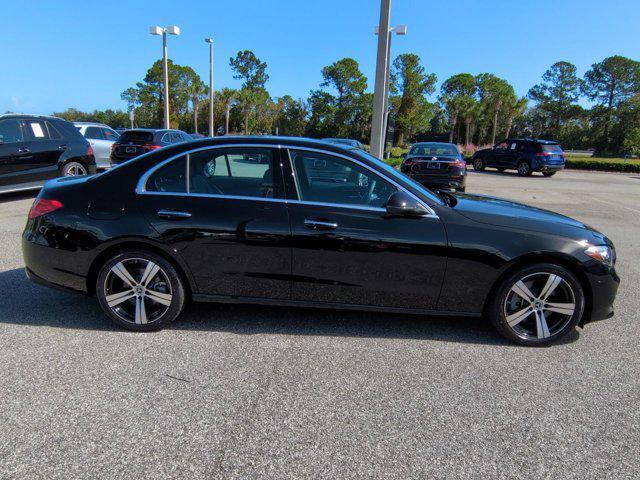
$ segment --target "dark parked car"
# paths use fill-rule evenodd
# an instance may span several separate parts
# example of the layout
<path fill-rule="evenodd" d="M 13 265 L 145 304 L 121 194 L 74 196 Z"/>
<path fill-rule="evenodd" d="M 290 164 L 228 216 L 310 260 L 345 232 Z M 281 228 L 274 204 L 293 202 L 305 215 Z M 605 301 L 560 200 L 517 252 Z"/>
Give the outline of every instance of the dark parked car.
<path fill-rule="evenodd" d="M 473 155 L 472 160 L 474 170 L 482 171 L 487 167 L 493 167 L 502 172 L 508 169 L 515 169 L 520 176 L 529 176 L 534 172 L 540 172 L 547 177 L 553 176 L 557 172 L 563 169 L 565 165 L 565 160 L 563 150 L 557 142 L 537 139 L 521 139 L 517 138 L 503 140 L 490 149 L 479 150 Z"/>
<path fill-rule="evenodd" d="M 466 186 L 466 163 L 455 144 L 435 142 L 424 142 L 412 145 L 401 166 L 401 171 L 420 183 L 430 188 L 439 189 L 453 189 L 464 193 Z"/>
<path fill-rule="evenodd" d="M 57 117 L 17 114 L 0 115 L 0 193 L 40 188 L 46 180 L 61 176 L 94 174 L 97 170 L 92 148 L 82 135 L 71 123 Z"/>
<path fill-rule="evenodd" d="M 353 148 L 363 150 L 365 150 L 364 145 L 360 142 L 354 139 L 334 138 L 323 138 L 322 141 L 334 144 L 340 145 L 346 148 Z"/>
<path fill-rule="evenodd" d="M 123 132 L 118 141 L 113 144 L 111 152 L 111 161 L 112 165 L 117 165 L 145 153 L 171 145 L 184 142 L 193 141 L 192 136 L 180 130 L 164 129 L 131 129 Z"/>
<path fill-rule="evenodd" d="M 578 324 L 611 316 L 618 283 L 613 245 L 607 237 L 576 220 L 547 211 L 491 197 L 440 191 L 436 194 L 363 151 L 349 150 L 319 141 L 278 137 L 220 137 L 175 145 L 142 156 L 96 176 L 49 181 L 38 196 L 28 216 L 22 243 L 27 276 L 37 282 L 95 295 L 106 314 L 117 324 L 136 331 L 155 330 L 169 325 L 179 315 L 188 299 L 199 301 L 274 304 L 460 316 L 487 316 L 501 334 L 521 344 L 545 344 L 565 336 Z M 315 173 L 320 167 L 335 171 L 338 166 L 350 173 L 339 183 Z"/>

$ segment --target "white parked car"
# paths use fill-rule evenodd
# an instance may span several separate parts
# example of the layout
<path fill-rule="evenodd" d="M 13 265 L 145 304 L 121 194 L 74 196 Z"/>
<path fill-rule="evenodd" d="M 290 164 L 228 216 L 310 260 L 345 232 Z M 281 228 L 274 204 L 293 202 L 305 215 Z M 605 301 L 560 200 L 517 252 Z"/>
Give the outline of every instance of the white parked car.
<path fill-rule="evenodd" d="M 104 124 L 87 122 L 74 122 L 74 125 L 87 140 L 93 149 L 97 168 L 100 169 L 107 169 L 111 167 L 111 162 L 110 158 L 112 145 L 120 138 L 120 134 L 110 127 Z"/>

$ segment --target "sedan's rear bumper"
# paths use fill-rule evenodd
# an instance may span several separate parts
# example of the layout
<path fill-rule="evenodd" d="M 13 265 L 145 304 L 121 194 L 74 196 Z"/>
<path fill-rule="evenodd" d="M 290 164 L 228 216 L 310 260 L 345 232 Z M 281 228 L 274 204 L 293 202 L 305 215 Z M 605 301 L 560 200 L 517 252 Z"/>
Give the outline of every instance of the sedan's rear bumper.
<path fill-rule="evenodd" d="M 430 188 L 453 188 L 458 189 L 466 187 L 466 175 L 458 176 L 452 176 L 434 175 L 414 173 L 407 174 L 414 180 Z"/>

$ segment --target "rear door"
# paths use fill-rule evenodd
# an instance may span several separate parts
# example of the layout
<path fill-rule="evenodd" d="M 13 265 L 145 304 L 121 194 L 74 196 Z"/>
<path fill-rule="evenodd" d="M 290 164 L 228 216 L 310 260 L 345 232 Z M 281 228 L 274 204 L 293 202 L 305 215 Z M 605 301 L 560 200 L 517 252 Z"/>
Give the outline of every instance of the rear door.
<path fill-rule="evenodd" d="M 349 157 L 303 149 L 291 149 L 290 162 L 285 164 L 292 172 L 285 171 L 284 179 L 295 179 L 295 187 L 288 187 L 293 197 L 289 203 L 292 233 L 292 300 L 355 305 L 424 309 L 435 309 L 443 279 L 446 263 L 446 237 L 442 222 L 435 216 L 413 218 L 388 216 L 384 207 L 390 195 L 402 187 Z"/>
<path fill-rule="evenodd" d="M 36 182 L 54 178 L 58 175 L 58 160 L 67 146 L 61 132 L 56 129 L 51 123 L 43 119 L 35 118 L 26 118 L 22 120 L 25 144 L 21 151 L 25 153 L 15 165 L 15 183 L 25 183 Z"/>
<path fill-rule="evenodd" d="M 290 229 L 288 214 L 283 192 L 279 152 L 278 148 L 244 147 L 225 147 L 200 150 L 173 160 L 149 174 L 143 185 L 139 185 L 139 203 L 146 217 L 158 232 L 161 240 L 172 246 L 188 265 L 197 285 L 197 294 L 289 299 L 291 266 Z"/>
<path fill-rule="evenodd" d="M 108 141 L 105 136 L 103 128 L 98 126 L 88 126 L 85 131 L 85 137 L 93 149 L 95 159 L 98 168 L 107 168 L 110 164 L 111 144 L 112 146 L 113 141 Z"/>
<path fill-rule="evenodd" d="M 33 160 L 33 155 L 26 142 L 23 122 L 19 119 L 13 118 L 7 119 L 0 119 L 0 187 L 22 183 L 20 177 L 24 169 L 28 167 Z"/>

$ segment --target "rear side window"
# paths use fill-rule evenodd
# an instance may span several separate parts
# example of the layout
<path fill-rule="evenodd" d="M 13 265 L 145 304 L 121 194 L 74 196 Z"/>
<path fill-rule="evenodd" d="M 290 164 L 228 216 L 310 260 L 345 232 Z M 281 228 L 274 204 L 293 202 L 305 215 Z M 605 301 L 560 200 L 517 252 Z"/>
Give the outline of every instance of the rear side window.
<path fill-rule="evenodd" d="M 116 132 L 113 130 L 106 128 L 101 128 L 101 130 L 105 140 L 112 141 L 116 141 L 119 139 L 120 135 Z"/>
<path fill-rule="evenodd" d="M 186 193 L 186 157 L 182 157 L 171 162 L 154 172 L 148 179 L 146 183 L 146 190 L 152 192 Z"/>
<path fill-rule="evenodd" d="M 85 138 L 90 139 L 96 139 L 103 140 L 104 136 L 101 128 L 97 127 L 87 127 L 86 131 L 85 132 Z"/>
<path fill-rule="evenodd" d="M 24 140 L 23 132 L 19 120 L 15 119 L 7 119 L 3 120 L 0 120 L 0 143 L 6 143 L 4 144 L 23 142 Z"/>
<path fill-rule="evenodd" d="M 140 143 L 138 144 L 151 143 L 153 140 L 153 132 L 135 131 L 125 131 L 120 137 L 120 142 L 123 143 Z"/>
<path fill-rule="evenodd" d="M 63 135 L 61 133 L 51 122 L 47 121 L 45 123 L 47 127 L 49 133 L 49 137 L 54 140 L 58 140 L 63 139 Z"/>
<path fill-rule="evenodd" d="M 198 152 L 190 155 L 189 164 L 190 193 L 265 198 L 283 198 L 281 190 L 274 180 L 274 162 L 272 150 L 256 148 L 230 148 L 228 149 L 214 149 Z"/>
<path fill-rule="evenodd" d="M 40 120 L 33 120 L 31 119 L 26 121 L 27 129 L 31 137 L 35 140 L 46 140 L 50 139 L 47 127 L 45 122 Z"/>
<path fill-rule="evenodd" d="M 553 153 L 563 153 L 562 149 L 559 144 L 543 144 L 541 145 L 543 153 L 544 152 Z"/>

